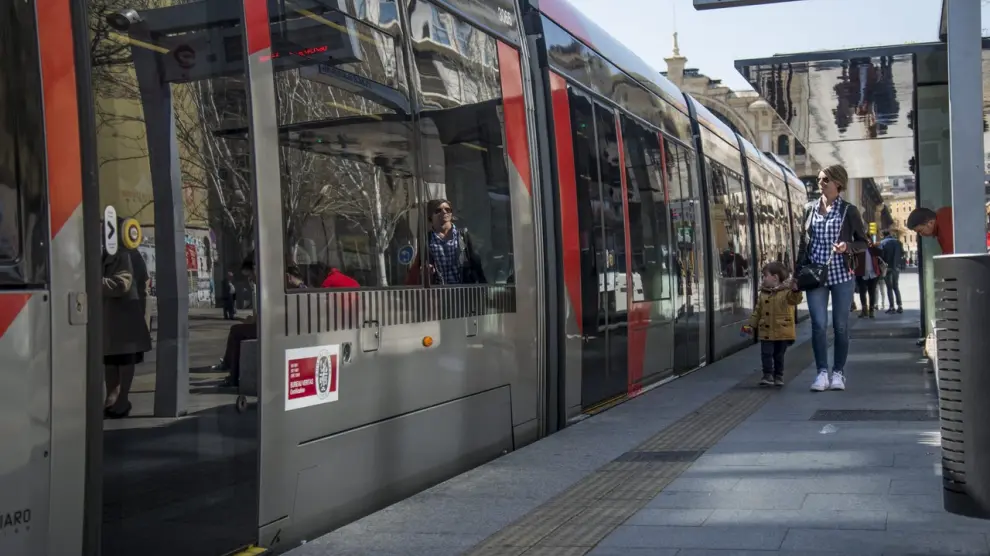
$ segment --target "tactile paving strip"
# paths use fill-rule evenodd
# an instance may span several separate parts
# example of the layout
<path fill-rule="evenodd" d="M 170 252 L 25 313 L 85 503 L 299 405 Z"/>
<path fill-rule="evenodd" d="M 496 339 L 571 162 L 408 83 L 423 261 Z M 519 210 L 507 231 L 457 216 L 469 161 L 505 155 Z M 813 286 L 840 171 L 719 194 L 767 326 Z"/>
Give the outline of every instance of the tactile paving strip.
<path fill-rule="evenodd" d="M 755 372 L 735 386 L 664 429 L 632 450 L 623 454 L 521 518 L 488 538 L 465 554 L 472 556 L 583 556 L 611 532 L 644 506 L 689 467 L 695 460 L 765 403 L 775 390 L 757 386 L 761 373 Z M 812 347 L 810 340 L 789 353 L 784 380 L 788 382 L 813 361 Z"/>

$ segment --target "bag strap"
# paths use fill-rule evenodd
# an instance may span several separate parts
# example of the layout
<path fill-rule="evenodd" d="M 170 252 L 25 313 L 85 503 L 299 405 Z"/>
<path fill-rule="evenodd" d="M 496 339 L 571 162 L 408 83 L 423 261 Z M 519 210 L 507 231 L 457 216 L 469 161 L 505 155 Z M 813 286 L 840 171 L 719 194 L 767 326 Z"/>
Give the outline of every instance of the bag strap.
<path fill-rule="evenodd" d="M 841 230 L 844 224 L 845 219 L 849 208 L 849 204 L 844 201 L 843 210 L 839 226 L 839 232 L 841 237 Z M 833 248 L 830 252 L 829 256 L 825 264 L 826 268 L 829 265 L 833 257 L 836 252 Z"/>

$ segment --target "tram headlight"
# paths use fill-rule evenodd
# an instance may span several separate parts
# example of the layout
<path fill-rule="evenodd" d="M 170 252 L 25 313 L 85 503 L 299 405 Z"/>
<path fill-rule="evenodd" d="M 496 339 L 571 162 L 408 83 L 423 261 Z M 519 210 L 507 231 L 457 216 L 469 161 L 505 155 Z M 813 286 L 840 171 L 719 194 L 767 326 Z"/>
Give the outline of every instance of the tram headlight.
<path fill-rule="evenodd" d="M 125 32 L 129 30 L 130 26 L 141 22 L 142 19 L 139 13 L 133 9 L 125 9 L 106 16 L 106 20 L 109 25 L 118 31 Z"/>

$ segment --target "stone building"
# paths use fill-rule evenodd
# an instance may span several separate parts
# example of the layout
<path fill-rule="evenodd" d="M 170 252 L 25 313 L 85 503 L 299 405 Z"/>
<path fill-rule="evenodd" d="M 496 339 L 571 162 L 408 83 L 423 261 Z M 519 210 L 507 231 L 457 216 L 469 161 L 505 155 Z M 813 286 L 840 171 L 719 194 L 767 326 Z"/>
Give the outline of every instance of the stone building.
<path fill-rule="evenodd" d="M 665 58 L 668 70 L 663 74 L 682 90 L 688 93 L 711 111 L 734 130 L 762 151 L 772 152 L 785 162 L 810 186 L 821 167 L 806 151 L 805 146 L 796 140 L 793 132 L 768 103 L 756 91 L 734 91 L 717 79 L 704 75 L 697 69 L 687 67 L 687 58 L 681 55 L 678 44 L 677 34 L 675 31 L 672 57 Z"/>

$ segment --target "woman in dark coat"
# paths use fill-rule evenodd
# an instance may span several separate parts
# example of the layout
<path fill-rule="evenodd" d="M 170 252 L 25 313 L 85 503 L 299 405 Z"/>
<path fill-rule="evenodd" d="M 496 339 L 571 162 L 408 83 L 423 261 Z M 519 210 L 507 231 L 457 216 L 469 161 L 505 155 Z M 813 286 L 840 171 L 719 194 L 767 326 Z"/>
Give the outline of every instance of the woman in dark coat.
<path fill-rule="evenodd" d="M 144 316 L 144 301 L 141 294 L 144 287 L 137 282 L 142 278 L 146 280 L 146 269 L 139 269 L 137 281 L 130 250 L 122 248 L 114 256 L 104 252 L 102 289 L 103 297 L 103 349 L 107 396 L 105 402 L 105 416 L 109 418 L 122 418 L 128 415 L 132 406 L 128 398 L 135 371 L 135 365 L 143 361 L 145 352 L 151 350 L 151 338 Z"/>

